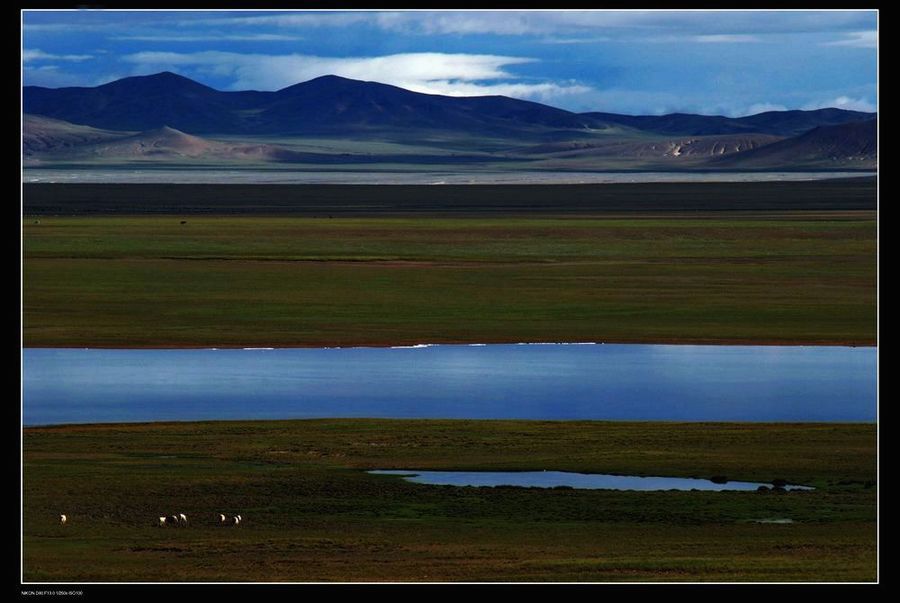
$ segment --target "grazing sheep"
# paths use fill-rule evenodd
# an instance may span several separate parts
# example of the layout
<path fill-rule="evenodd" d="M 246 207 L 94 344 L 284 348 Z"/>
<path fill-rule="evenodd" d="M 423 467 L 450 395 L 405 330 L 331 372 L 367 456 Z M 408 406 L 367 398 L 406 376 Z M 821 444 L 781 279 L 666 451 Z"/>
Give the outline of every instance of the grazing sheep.
<path fill-rule="evenodd" d="M 234 526 L 238 526 L 240 522 L 241 521 L 239 516 L 235 516 L 231 519 L 233 520 L 233 524 Z"/>
<path fill-rule="evenodd" d="M 67 521 L 67 517 L 65 514 L 61 514 L 59 518 L 59 521 L 61 525 L 65 525 Z"/>
<path fill-rule="evenodd" d="M 219 516 L 219 523 L 221 524 L 225 524 L 227 519 L 225 515 L 220 513 Z"/>
<path fill-rule="evenodd" d="M 239 522 L 242 522 L 242 516 L 239 514 L 236 516 Z"/>
<path fill-rule="evenodd" d="M 158 519 L 158 526 L 161 527 L 165 526 L 167 518 L 164 516 L 160 516 Z"/>
<path fill-rule="evenodd" d="M 182 513 L 178 515 L 180 523 L 181 523 L 185 525 L 187 524 L 187 518 L 185 514 Z"/>

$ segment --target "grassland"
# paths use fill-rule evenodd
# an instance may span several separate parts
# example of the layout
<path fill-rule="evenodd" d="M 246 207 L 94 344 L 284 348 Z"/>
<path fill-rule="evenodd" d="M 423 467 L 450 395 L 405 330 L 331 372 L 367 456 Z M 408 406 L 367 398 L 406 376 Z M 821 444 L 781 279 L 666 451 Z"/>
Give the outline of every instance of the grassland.
<path fill-rule="evenodd" d="M 24 429 L 24 576 L 26 581 L 645 581 L 873 581 L 876 576 L 875 426 L 870 424 L 716 424 L 490 421 L 334 420 L 93 425 Z M 361 470 L 376 468 L 499 470 L 554 470 L 707 477 L 769 481 L 777 478 L 814 485 L 817 490 L 782 494 L 750 492 L 633 492 L 519 488 L 461 488 L 410 484 L 394 476 L 373 476 Z M 152 527 L 158 515 L 179 512 L 189 515 L 189 527 L 169 529 Z M 246 519 L 240 529 L 221 527 L 214 522 L 218 512 L 240 514 Z M 790 524 L 758 523 L 770 519 L 792 519 Z M 57 525 L 60 512 L 69 515 L 69 525 Z"/>
<path fill-rule="evenodd" d="M 339 420 L 88 425 L 26 428 L 23 432 L 24 572 L 25 581 L 870 581 L 876 578 L 876 426 L 871 424 L 715 424 L 498 421 L 401 421 Z M 854 182 L 568 187 L 454 187 L 255 187 L 25 186 L 23 297 L 25 346 L 190 347 L 408 344 L 426 342 L 588 341 L 726 343 L 875 344 L 876 328 L 876 219 L 873 182 Z M 372 468 L 581 471 L 765 481 L 781 478 L 817 487 L 812 492 L 633 492 L 425 486 L 363 472 Z M 155 517 L 180 511 L 192 518 L 187 528 L 156 529 Z M 246 521 L 239 530 L 215 525 L 217 513 L 241 513 Z M 759 522 L 791 518 L 789 525 Z"/>
<path fill-rule="evenodd" d="M 24 221 L 24 345 L 117 347 L 371 345 L 440 342 L 593 341 L 632 342 L 874 344 L 876 323 L 876 215 L 868 210 L 818 211 L 655 213 L 651 212 L 474 216 L 268 216 L 218 215 L 42 216 Z"/>
<path fill-rule="evenodd" d="M 52 215 L 219 214 L 261 215 L 354 216 L 420 215 L 505 216 L 520 214 L 582 215 L 600 212 L 714 211 L 875 210 L 877 203 L 877 185 L 875 177 L 836 178 L 800 181 L 700 182 L 647 182 L 588 184 L 543 184 L 535 179 L 541 171 L 519 176 L 526 184 L 399 185 L 331 184 L 149 184 L 27 183 L 23 185 L 23 208 L 26 216 Z M 445 176 L 432 173 L 431 181 L 459 174 L 453 171 Z M 350 170 L 345 178 L 351 181 L 359 175 Z M 547 171 L 547 177 L 559 176 L 559 172 Z M 637 172 L 633 178 L 639 181 L 643 176 Z"/>

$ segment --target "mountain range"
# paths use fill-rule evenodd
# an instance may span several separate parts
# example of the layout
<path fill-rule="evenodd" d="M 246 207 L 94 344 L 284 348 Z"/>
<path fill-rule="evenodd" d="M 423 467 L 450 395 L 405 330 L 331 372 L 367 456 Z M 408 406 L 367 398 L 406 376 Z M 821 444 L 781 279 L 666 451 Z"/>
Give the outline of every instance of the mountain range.
<path fill-rule="evenodd" d="M 500 96 L 462 97 L 423 94 L 380 83 L 325 76 L 275 91 L 220 91 L 173 73 L 125 78 L 96 87 L 49 88 L 26 86 L 23 90 L 23 151 L 27 165 L 154 162 L 215 164 L 225 162 L 312 164 L 392 164 L 475 165 L 520 169 L 873 169 L 877 162 L 877 123 L 874 114 L 831 108 L 812 111 L 772 111 L 739 118 L 685 114 L 634 116 L 598 112 L 576 113 L 538 103 Z"/>

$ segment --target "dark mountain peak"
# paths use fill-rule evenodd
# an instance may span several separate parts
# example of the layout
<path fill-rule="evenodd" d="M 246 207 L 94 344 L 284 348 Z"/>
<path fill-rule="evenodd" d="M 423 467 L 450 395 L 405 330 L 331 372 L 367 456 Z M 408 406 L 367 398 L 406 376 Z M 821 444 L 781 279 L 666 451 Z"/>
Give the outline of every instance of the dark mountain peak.
<path fill-rule="evenodd" d="M 359 83 L 367 83 L 361 80 L 357 80 L 336 75 L 332 74 L 328 74 L 314 78 L 304 83 L 308 83 L 316 82 L 323 83 L 342 83 L 346 82 Z"/>
<path fill-rule="evenodd" d="M 115 90 L 123 90 L 139 92 L 160 92 L 173 93 L 196 92 L 213 93 L 217 92 L 212 88 L 188 78 L 169 71 L 165 71 L 156 74 L 140 76 L 133 76 L 114 81 L 98 87 L 98 89 Z"/>
<path fill-rule="evenodd" d="M 297 93 L 303 93 L 314 92 L 318 94 L 338 94 L 350 92 L 362 93 L 367 92 L 378 92 L 393 91 L 397 93 L 416 94 L 416 93 L 394 86 L 378 82 L 358 80 L 335 75 L 324 75 L 280 89 L 275 94 L 293 95 Z"/>
<path fill-rule="evenodd" d="M 154 74 L 151 74 L 143 76 L 134 76 L 137 78 L 141 78 L 149 80 L 172 81 L 182 81 L 196 83 L 194 80 L 170 71 L 165 71 Z"/>

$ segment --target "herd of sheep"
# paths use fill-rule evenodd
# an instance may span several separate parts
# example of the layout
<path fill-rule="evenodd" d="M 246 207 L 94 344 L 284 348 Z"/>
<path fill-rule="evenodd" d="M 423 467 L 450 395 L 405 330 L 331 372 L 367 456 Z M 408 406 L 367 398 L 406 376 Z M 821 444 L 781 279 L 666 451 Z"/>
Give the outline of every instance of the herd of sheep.
<path fill-rule="evenodd" d="M 168 525 L 179 525 L 186 526 L 188 522 L 187 516 L 183 513 L 176 515 L 160 516 L 156 524 L 159 527 L 164 527 Z M 229 525 L 236 526 L 240 525 L 242 518 L 241 514 L 229 517 L 220 513 L 218 516 L 218 525 Z M 67 514 L 60 514 L 59 519 L 60 525 L 66 525 L 68 521 Z"/>

